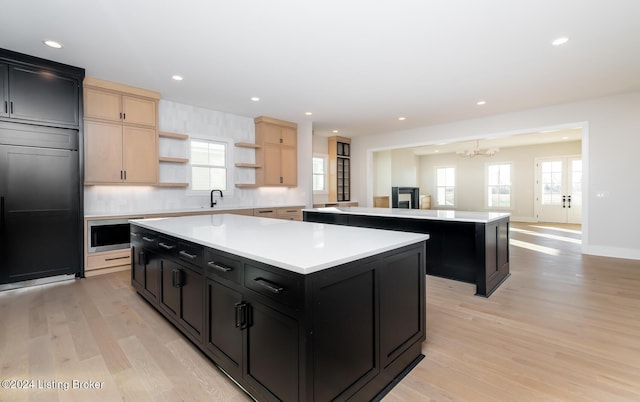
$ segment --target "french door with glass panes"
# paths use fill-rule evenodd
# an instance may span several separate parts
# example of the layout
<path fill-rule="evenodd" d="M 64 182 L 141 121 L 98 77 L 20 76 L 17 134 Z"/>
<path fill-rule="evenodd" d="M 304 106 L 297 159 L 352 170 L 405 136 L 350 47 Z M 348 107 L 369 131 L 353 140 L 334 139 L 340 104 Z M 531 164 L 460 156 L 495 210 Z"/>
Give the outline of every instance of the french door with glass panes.
<path fill-rule="evenodd" d="M 536 158 L 536 210 L 537 220 L 541 222 L 568 223 L 581 223 L 582 203 L 582 163 L 581 156 Z"/>

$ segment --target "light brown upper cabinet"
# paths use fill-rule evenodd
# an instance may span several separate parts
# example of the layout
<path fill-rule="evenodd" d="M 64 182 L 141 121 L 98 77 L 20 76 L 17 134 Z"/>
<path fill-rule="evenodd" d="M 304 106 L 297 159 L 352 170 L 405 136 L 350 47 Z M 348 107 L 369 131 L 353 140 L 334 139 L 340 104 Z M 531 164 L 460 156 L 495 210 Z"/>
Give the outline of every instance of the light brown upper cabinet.
<path fill-rule="evenodd" d="M 160 95 L 154 92 L 88 77 L 84 81 L 84 125 L 85 147 L 85 184 L 156 184 L 158 180 L 157 123 L 157 106 Z"/>
<path fill-rule="evenodd" d="M 256 169 L 256 185 L 261 186 L 280 186 L 293 187 L 297 186 L 297 124 L 294 123 L 262 116 L 254 119 L 255 125 L 255 133 L 256 143 L 259 147 L 256 151 L 256 164 L 261 167 Z"/>

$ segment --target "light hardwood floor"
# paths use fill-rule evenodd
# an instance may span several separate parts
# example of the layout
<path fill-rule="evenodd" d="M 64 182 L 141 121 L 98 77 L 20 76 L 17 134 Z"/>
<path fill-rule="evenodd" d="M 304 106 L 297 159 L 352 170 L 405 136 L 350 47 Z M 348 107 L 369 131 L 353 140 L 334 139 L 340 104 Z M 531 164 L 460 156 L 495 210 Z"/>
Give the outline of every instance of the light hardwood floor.
<path fill-rule="evenodd" d="M 489 299 L 474 296 L 474 285 L 427 276 L 427 340 L 423 346 L 424 360 L 383 400 L 390 401 L 640 401 L 640 261 L 581 255 L 577 226 L 530 225 L 512 223 L 511 276 Z M 0 293 L 0 380 L 34 380 L 32 389 L 0 389 L 0 401 L 146 401 L 243 401 L 250 400 L 207 359 L 131 289 L 128 273 L 121 272 L 86 279 Z M 73 380 L 101 382 L 102 389 L 61 389 L 59 384 L 73 386 Z M 47 382 L 59 389 L 40 389 Z"/>

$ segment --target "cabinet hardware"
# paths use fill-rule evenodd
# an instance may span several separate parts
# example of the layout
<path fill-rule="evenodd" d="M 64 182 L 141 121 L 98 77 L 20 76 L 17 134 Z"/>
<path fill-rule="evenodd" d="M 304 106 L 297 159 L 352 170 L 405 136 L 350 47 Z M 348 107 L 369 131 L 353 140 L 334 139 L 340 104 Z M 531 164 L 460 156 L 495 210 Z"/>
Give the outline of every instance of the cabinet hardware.
<path fill-rule="evenodd" d="M 250 309 L 248 304 L 244 302 L 240 302 L 235 304 L 235 327 L 241 330 L 248 328 L 251 324 L 251 316 Z"/>
<path fill-rule="evenodd" d="M 123 180 L 123 172 L 121 169 L 120 174 L 120 180 Z"/>
<path fill-rule="evenodd" d="M 228 272 L 232 270 L 232 268 L 219 263 L 217 263 L 213 261 L 209 261 L 208 263 L 207 261 L 208 266 L 209 266 L 217 270 L 224 272 Z"/>
<path fill-rule="evenodd" d="M 283 182 L 283 178 L 284 177 L 280 176 L 280 181 L 281 185 Z"/>
<path fill-rule="evenodd" d="M 125 120 L 126 120 L 126 113 L 123 113 L 122 115 L 122 119 Z"/>
<path fill-rule="evenodd" d="M 562 196 L 562 208 L 566 208 L 566 196 Z"/>
<path fill-rule="evenodd" d="M 261 210 L 257 212 L 261 214 L 266 213 L 272 213 L 275 211 L 271 210 Z"/>
<path fill-rule="evenodd" d="M 127 177 L 126 173 L 127 173 L 125 169 L 124 172 L 124 180 L 127 180 L 127 178 L 126 175 Z"/>
<path fill-rule="evenodd" d="M 172 272 L 172 284 L 174 288 L 181 288 L 183 285 L 183 280 L 182 271 L 178 269 L 174 269 Z"/>
<path fill-rule="evenodd" d="M 130 232 L 130 235 L 134 237 L 138 237 L 139 235 L 139 234 L 134 232 Z"/>
<path fill-rule="evenodd" d="M 191 254 L 183 250 L 182 250 L 179 252 L 180 256 L 193 260 L 197 258 L 197 255 Z"/>
<path fill-rule="evenodd" d="M 5 197 L 3 196 L 1 197 L 0 198 L 0 229 L 4 229 L 5 223 Z"/>
<path fill-rule="evenodd" d="M 14 105 L 12 100 L 10 103 L 10 113 L 13 114 L 14 114 Z"/>
<path fill-rule="evenodd" d="M 253 280 L 261 286 L 266 289 L 276 294 L 280 294 L 285 289 L 279 285 L 276 284 L 268 281 L 262 278 L 257 278 Z"/>
<path fill-rule="evenodd" d="M 112 261 L 116 260 L 125 259 L 129 258 L 129 256 L 120 256 L 122 257 L 117 257 L 105 258 L 105 261 Z"/>
<path fill-rule="evenodd" d="M 161 242 L 159 242 L 159 246 L 164 249 L 169 250 L 171 250 L 175 248 L 176 247 L 175 245 L 171 245 Z"/>
<path fill-rule="evenodd" d="M 150 238 L 145 236 L 143 236 L 143 240 L 149 242 L 154 242 L 155 240 L 154 238 Z"/>
<path fill-rule="evenodd" d="M 123 119 L 123 115 L 121 111 L 119 114 L 119 118 L 122 120 Z"/>
<path fill-rule="evenodd" d="M 5 113 L 8 113 L 8 102 L 6 101 L 4 101 L 4 109 Z"/>
<path fill-rule="evenodd" d="M 148 256 L 142 251 L 140 251 L 138 255 L 138 264 L 141 265 L 147 265 L 148 262 L 146 258 Z"/>

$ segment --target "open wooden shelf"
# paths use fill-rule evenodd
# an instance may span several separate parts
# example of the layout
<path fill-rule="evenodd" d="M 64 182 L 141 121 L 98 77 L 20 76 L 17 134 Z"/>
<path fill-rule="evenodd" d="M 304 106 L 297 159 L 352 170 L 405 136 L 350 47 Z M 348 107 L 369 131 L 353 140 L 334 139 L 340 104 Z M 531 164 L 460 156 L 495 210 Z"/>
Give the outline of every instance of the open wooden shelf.
<path fill-rule="evenodd" d="M 179 163 L 188 163 L 190 159 L 186 158 L 168 157 L 166 157 L 160 156 L 159 159 L 160 162 Z"/>
<path fill-rule="evenodd" d="M 260 187 L 256 184 L 254 183 L 246 183 L 242 184 L 236 184 L 235 187 L 240 188 L 255 188 Z"/>
<path fill-rule="evenodd" d="M 258 149 L 256 148 L 261 148 L 261 146 L 257 144 L 251 143 L 242 142 L 239 142 L 235 143 L 236 148 L 237 147 L 250 148 Z"/>
<path fill-rule="evenodd" d="M 188 187 L 189 185 L 189 183 L 179 182 L 161 182 L 154 185 L 157 187 Z"/>
<path fill-rule="evenodd" d="M 237 167 L 252 168 L 261 168 L 262 166 L 258 164 L 248 163 L 235 163 L 236 168 Z"/>
<path fill-rule="evenodd" d="M 185 140 L 189 138 L 190 137 L 186 134 L 159 131 L 158 133 L 159 137 L 170 138 Z"/>

